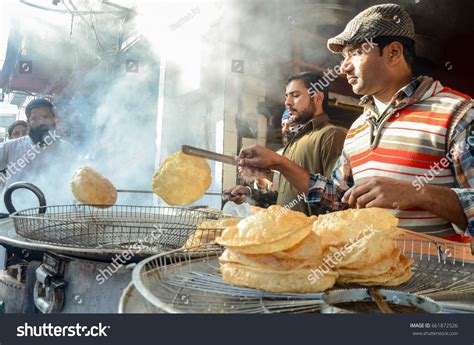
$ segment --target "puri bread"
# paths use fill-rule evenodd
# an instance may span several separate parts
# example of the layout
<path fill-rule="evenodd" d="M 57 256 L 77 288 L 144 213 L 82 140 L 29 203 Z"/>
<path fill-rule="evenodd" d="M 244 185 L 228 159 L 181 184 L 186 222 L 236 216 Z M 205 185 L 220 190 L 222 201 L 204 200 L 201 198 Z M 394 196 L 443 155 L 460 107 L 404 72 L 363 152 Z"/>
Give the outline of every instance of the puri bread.
<path fill-rule="evenodd" d="M 337 267 L 341 267 L 353 269 L 362 269 L 373 265 L 377 263 L 389 253 L 391 253 L 395 247 L 393 235 L 399 233 L 398 229 L 391 232 L 375 231 L 368 236 L 358 236 L 356 241 L 340 247 L 335 247 L 331 246 L 326 249 L 325 255 L 330 255 L 336 252 L 340 252 L 343 256 L 341 260 L 338 262 Z"/>
<path fill-rule="evenodd" d="M 313 223 L 313 228 L 321 237 L 323 250 L 330 246 L 338 247 L 358 238 L 372 231 L 387 233 L 392 232 L 392 238 L 396 236 L 396 228 L 399 220 L 394 216 L 390 210 L 379 208 L 368 208 L 366 209 L 351 209 L 322 215 Z"/>
<path fill-rule="evenodd" d="M 237 224 L 228 228 L 215 240 L 227 248 L 219 259 L 223 279 L 232 284 L 275 292 L 300 293 L 322 291 L 333 286 L 336 282 L 344 284 L 376 285 L 395 286 L 407 281 L 412 275 L 410 264 L 414 261 L 402 255 L 400 249 L 395 247 L 395 238 L 400 235 L 397 225 L 397 220 L 390 211 L 382 209 L 347 210 L 321 216 L 315 221 L 298 212 L 287 211 L 278 206 L 273 206 L 268 209 L 248 217 Z"/>
<path fill-rule="evenodd" d="M 225 250 L 219 259 L 220 263 L 230 263 L 239 264 L 262 269 L 271 270 L 287 270 L 312 267 L 318 266 L 322 264 L 322 256 L 319 245 L 319 238 L 313 231 L 307 237 L 296 246 L 287 251 L 280 251 L 269 254 L 246 254 L 239 251 L 228 248 Z"/>
<path fill-rule="evenodd" d="M 394 240 L 400 233 L 397 227 L 397 218 L 393 216 L 390 210 L 378 208 L 371 208 L 367 209 L 353 209 L 321 215 L 313 225 L 313 229 L 317 234 L 321 236 L 321 245 L 325 256 L 332 256 L 338 253 L 342 254 L 342 259 L 338 260 L 336 266 L 340 268 L 355 269 L 362 269 L 372 265 L 378 262 L 394 249 Z"/>
<path fill-rule="evenodd" d="M 197 230 L 193 234 L 189 236 L 184 246 L 186 248 L 197 246 L 204 244 L 209 243 L 214 241 L 216 237 L 220 236 L 223 230 L 228 227 L 237 224 L 242 218 L 220 218 L 222 219 L 205 221 L 198 225 Z M 195 249 L 201 249 L 200 247 Z"/>
<path fill-rule="evenodd" d="M 278 293 L 304 293 L 321 292 L 333 286 L 338 275 L 336 272 L 330 271 L 318 279 L 311 281 L 308 278 L 312 273 L 310 268 L 296 269 L 288 271 L 280 271 L 264 270 L 252 267 L 229 263 L 222 265 L 220 269 L 224 280 L 235 285 L 263 290 Z"/>
<path fill-rule="evenodd" d="M 312 230 L 311 229 L 311 225 L 300 229 L 290 234 L 283 238 L 279 239 L 275 241 L 262 244 L 249 245 L 245 246 L 226 246 L 229 248 L 236 249 L 242 253 L 253 254 L 265 254 L 272 253 L 284 250 L 292 247 L 304 240 Z"/>
<path fill-rule="evenodd" d="M 303 239 L 310 233 L 312 223 L 317 217 L 308 217 L 302 213 L 289 210 L 277 205 L 272 205 L 267 209 L 250 216 L 244 219 L 235 226 L 230 227 L 224 231 L 221 236 L 216 239 L 219 244 L 226 247 L 239 248 L 240 251 L 254 254 L 263 253 L 269 253 L 290 248 L 295 245 Z"/>
<path fill-rule="evenodd" d="M 411 277 L 411 270 L 410 265 L 414 262 L 401 254 L 400 250 L 395 247 L 395 239 L 403 233 L 397 227 L 398 219 L 392 215 L 390 210 L 378 208 L 369 208 L 367 209 L 353 209 L 321 215 L 313 225 L 313 229 L 321 238 L 321 246 L 326 260 L 331 259 L 332 266 L 339 274 L 338 283 L 352 283 L 364 285 L 378 285 L 393 286 L 403 283 Z"/>
<path fill-rule="evenodd" d="M 205 159 L 188 155 L 178 151 L 165 159 L 158 169 L 154 174 L 152 178 L 152 191 L 159 196 L 168 204 L 174 206 L 182 206 L 193 202 L 203 197 L 211 183 L 211 170 L 208 163 Z"/>
<path fill-rule="evenodd" d="M 113 184 L 105 177 L 95 170 L 89 167 L 81 167 L 76 171 L 71 180 L 71 190 L 76 199 L 82 203 L 87 204 L 97 205 L 97 207 L 108 207 L 114 205 L 117 199 L 117 191 Z"/>
<path fill-rule="evenodd" d="M 376 262 L 366 267 L 362 268 L 349 268 L 345 267 L 337 269 L 341 277 L 348 278 L 362 278 L 371 277 L 383 274 L 388 272 L 392 267 L 398 263 L 401 252 L 399 248 L 394 248 L 391 252 L 383 256 Z"/>
<path fill-rule="evenodd" d="M 252 205 L 250 207 L 250 212 L 251 214 L 255 214 L 257 213 L 265 210 L 265 208 L 260 207 Z"/>
<path fill-rule="evenodd" d="M 303 260 L 289 259 L 280 259 L 271 254 L 244 254 L 231 249 L 226 249 L 219 259 L 221 265 L 229 263 L 241 265 L 269 271 L 288 271 L 305 267 L 309 267 L 307 263 Z"/>
<path fill-rule="evenodd" d="M 322 256 L 321 243 L 320 237 L 312 230 L 307 237 L 299 243 L 292 247 L 284 250 L 272 253 L 275 257 L 283 259 L 294 259 L 305 260 L 315 262 L 319 262 Z"/>
<path fill-rule="evenodd" d="M 394 286 L 399 285 L 407 281 L 411 278 L 412 274 L 411 266 L 414 262 L 414 260 L 407 257 L 400 253 L 399 259 L 396 264 L 391 267 L 390 270 L 382 274 L 369 277 L 356 277 L 358 278 L 340 276 L 337 280 L 338 283 L 353 283 L 361 285 L 370 286 L 377 285 L 390 286 Z"/>

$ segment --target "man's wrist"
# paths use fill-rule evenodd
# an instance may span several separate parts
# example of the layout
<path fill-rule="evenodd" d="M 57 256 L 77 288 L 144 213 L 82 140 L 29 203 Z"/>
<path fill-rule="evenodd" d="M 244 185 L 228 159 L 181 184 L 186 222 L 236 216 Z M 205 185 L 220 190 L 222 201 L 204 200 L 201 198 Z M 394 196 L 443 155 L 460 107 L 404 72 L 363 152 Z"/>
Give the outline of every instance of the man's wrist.
<path fill-rule="evenodd" d="M 285 157 L 280 155 L 277 156 L 274 166 L 272 168 L 282 173 L 285 171 L 288 166 L 286 161 L 290 161 Z"/>
<path fill-rule="evenodd" d="M 425 187 L 427 186 L 422 186 L 421 189 L 418 190 L 414 189 L 414 203 L 413 207 L 416 207 L 425 209 L 426 207 L 426 194 L 428 193 Z"/>
<path fill-rule="evenodd" d="M 409 206 L 410 207 L 416 207 L 421 208 L 426 210 L 430 207 L 429 206 L 434 204 L 437 201 L 432 199 L 432 190 L 430 185 L 424 185 L 420 190 L 416 190 L 414 187 L 414 191 L 412 201 Z"/>

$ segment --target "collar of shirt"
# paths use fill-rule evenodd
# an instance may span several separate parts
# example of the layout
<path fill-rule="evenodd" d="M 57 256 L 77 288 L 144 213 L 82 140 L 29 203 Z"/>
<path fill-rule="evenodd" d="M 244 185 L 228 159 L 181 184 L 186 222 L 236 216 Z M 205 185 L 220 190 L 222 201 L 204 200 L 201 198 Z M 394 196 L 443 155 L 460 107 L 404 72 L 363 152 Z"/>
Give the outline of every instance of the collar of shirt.
<path fill-rule="evenodd" d="M 321 128 L 329 122 L 329 118 L 327 114 L 323 112 L 323 114 L 316 116 L 307 123 L 305 124 L 299 124 L 295 126 L 292 130 L 292 132 L 293 136 L 297 136 L 298 134 L 303 133 Z"/>
<path fill-rule="evenodd" d="M 409 99 L 413 96 L 415 92 L 422 82 L 426 77 L 421 76 L 412 79 L 412 81 L 400 89 L 392 98 L 384 112 L 378 116 L 377 113 L 375 103 L 373 96 L 363 96 L 360 101 L 359 105 L 363 106 L 365 109 L 366 118 L 379 120 L 392 109 L 395 107 L 399 107 Z"/>

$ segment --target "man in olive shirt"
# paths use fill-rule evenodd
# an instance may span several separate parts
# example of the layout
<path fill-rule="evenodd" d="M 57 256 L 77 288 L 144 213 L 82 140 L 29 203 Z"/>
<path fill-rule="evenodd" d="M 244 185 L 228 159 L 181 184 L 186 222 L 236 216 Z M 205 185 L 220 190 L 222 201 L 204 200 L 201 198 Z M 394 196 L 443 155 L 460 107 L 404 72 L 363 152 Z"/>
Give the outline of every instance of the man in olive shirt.
<path fill-rule="evenodd" d="M 316 171 L 325 176 L 329 177 L 336 162 L 341 153 L 346 134 L 346 130 L 331 124 L 325 111 L 327 106 L 328 96 L 327 89 L 313 88 L 321 85 L 322 75 L 311 72 L 303 72 L 290 77 L 287 84 L 285 106 L 287 107 L 292 125 L 292 134 L 290 139 L 283 149 L 282 155 L 307 170 Z M 270 193 L 264 190 L 253 190 L 247 187 L 237 186 L 229 188 L 223 192 L 231 194 L 230 200 L 239 204 L 243 202 L 249 197 L 258 202 L 264 200 L 269 204 L 274 203 L 295 211 L 303 212 L 309 216 L 312 212 L 304 200 L 304 196 L 281 175 L 279 179 L 278 193 Z M 276 194 L 278 199 L 273 199 Z"/>

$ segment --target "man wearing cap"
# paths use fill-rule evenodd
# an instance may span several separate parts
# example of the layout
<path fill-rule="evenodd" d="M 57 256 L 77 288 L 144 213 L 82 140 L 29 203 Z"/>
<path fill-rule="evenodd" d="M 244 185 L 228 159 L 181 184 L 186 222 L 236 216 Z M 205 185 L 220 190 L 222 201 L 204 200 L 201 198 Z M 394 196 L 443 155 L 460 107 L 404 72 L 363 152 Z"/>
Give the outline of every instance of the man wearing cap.
<path fill-rule="evenodd" d="M 322 75 L 312 72 L 303 72 L 289 77 L 287 84 L 285 105 L 288 111 L 288 118 L 292 126 L 291 132 L 281 154 L 289 160 L 307 170 L 316 172 L 329 177 L 332 170 L 341 152 L 346 133 L 345 129 L 335 126 L 329 122 L 329 118 L 326 112 L 328 97 L 327 88 L 313 89 L 315 85 L 322 79 Z M 270 193 L 278 198 L 275 203 L 309 215 L 320 212 L 315 207 L 311 208 L 304 202 L 304 198 L 301 194 L 284 176 L 280 176 L 278 183 L 278 193 Z M 248 195 L 258 202 L 263 198 L 267 201 L 268 197 L 266 191 L 254 190 L 249 194 L 250 188 L 235 186 L 224 191 L 231 194 L 231 201 L 242 203 Z"/>
<path fill-rule="evenodd" d="M 51 201 L 57 201 L 58 196 L 65 195 L 65 191 L 69 191 L 67 181 L 71 177 L 69 168 L 75 161 L 75 154 L 71 144 L 61 139 L 56 132 L 56 124 L 57 118 L 53 104 L 45 99 L 35 99 L 26 106 L 25 111 L 29 128 L 28 135 L 0 144 L 0 170 L 5 170 L 5 188 L 17 181 L 24 181 L 34 183 L 44 191 L 47 198 Z M 25 204 L 16 206 L 24 208 Z"/>
<path fill-rule="evenodd" d="M 411 65 L 415 56 L 414 41 L 414 25 L 410 17 L 398 4 L 384 4 L 371 7 L 362 12 L 349 22 L 342 34 L 328 40 L 328 47 L 332 52 L 341 54 L 343 58 L 341 69 L 355 93 L 362 96 L 361 103 L 364 107 L 364 112 L 352 125 L 345 140 L 343 152 L 329 179 L 319 174 L 312 174 L 284 158 L 274 155 L 271 150 L 256 146 L 241 150 L 241 164 L 279 170 L 299 191 L 306 193 L 306 200 L 311 207 L 322 207 L 329 212 L 350 207 L 379 207 L 392 209 L 398 218 L 400 227 L 460 242 L 469 242 L 474 234 L 474 147 L 469 137 L 474 130 L 474 113 L 470 97 L 447 87 L 429 77 L 413 75 Z"/>

